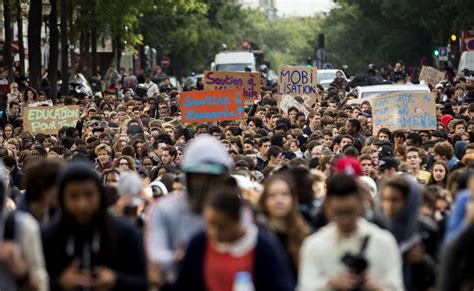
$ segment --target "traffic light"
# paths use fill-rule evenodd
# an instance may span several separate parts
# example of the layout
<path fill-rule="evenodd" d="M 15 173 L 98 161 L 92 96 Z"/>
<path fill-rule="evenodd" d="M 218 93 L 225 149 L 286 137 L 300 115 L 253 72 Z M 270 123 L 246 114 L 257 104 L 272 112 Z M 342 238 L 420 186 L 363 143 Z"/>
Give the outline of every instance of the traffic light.
<path fill-rule="evenodd" d="M 439 55 L 439 49 L 437 48 L 436 47 L 433 51 L 433 56 L 438 57 Z"/>
<path fill-rule="evenodd" d="M 451 33 L 450 39 L 452 42 L 456 42 L 457 38 L 457 35 L 453 33 L 452 35 Z"/>

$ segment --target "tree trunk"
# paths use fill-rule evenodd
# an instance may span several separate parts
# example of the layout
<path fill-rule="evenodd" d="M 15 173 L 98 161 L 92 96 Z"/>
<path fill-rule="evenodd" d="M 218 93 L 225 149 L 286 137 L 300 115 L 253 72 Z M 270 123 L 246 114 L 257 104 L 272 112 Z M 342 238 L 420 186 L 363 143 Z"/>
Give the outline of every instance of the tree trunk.
<path fill-rule="evenodd" d="M 28 32 L 28 39 L 29 61 L 29 85 L 35 89 L 39 89 L 39 82 L 41 75 L 41 37 L 42 15 L 42 2 L 39 0 L 30 1 L 29 17 Z"/>
<path fill-rule="evenodd" d="M 69 53 L 68 32 L 69 0 L 61 0 L 61 79 L 62 83 L 61 88 L 61 95 L 67 95 L 68 93 L 69 72 L 68 65 L 69 57 L 68 59 Z"/>
<path fill-rule="evenodd" d="M 4 52 L 4 56 L 5 66 L 8 71 L 8 75 L 7 77 L 10 83 L 13 79 L 13 59 L 11 45 L 12 45 L 13 31 L 11 19 L 11 13 L 10 0 L 3 0 L 3 7 L 4 27 L 5 33 Z"/>
<path fill-rule="evenodd" d="M 59 47 L 58 49 L 59 41 L 59 32 L 57 24 L 57 0 L 50 0 L 51 7 L 51 11 L 49 17 L 49 23 L 50 37 L 49 42 L 50 50 L 50 54 L 48 66 L 48 78 L 51 86 L 50 97 L 55 103 L 57 98 L 57 81 L 58 63 Z"/>
<path fill-rule="evenodd" d="M 120 70 L 121 64 L 121 57 L 123 49 L 123 47 L 121 41 L 119 37 L 116 37 L 116 66 L 117 70 Z"/>
<path fill-rule="evenodd" d="M 98 65 L 97 44 L 97 39 L 98 37 L 97 32 L 96 9 L 95 2 L 94 0 L 91 4 L 91 36 L 90 34 L 91 40 L 91 63 L 90 65 L 91 77 L 96 75 Z"/>
<path fill-rule="evenodd" d="M 18 33 L 18 37 L 19 57 L 19 72 L 20 76 L 25 76 L 25 51 L 23 39 L 23 13 L 21 4 L 21 0 L 17 0 L 16 3 L 17 13 L 17 17 L 16 21 L 17 21 Z"/>

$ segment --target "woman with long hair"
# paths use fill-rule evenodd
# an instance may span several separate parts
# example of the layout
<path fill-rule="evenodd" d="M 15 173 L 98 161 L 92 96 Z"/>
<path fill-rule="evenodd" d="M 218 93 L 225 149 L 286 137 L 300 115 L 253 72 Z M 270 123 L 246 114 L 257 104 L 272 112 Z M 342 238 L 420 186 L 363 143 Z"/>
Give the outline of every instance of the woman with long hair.
<path fill-rule="evenodd" d="M 443 188 L 446 188 L 448 183 L 449 171 L 448 167 L 446 163 L 442 161 L 438 161 L 433 164 L 431 172 L 431 176 L 428 182 L 428 185 L 437 185 Z"/>
<path fill-rule="evenodd" d="M 290 261 L 293 273 L 296 277 L 299 261 L 299 252 L 304 239 L 310 234 L 310 229 L 305 223 L 303 218 L 298 209 L 298 199 L 295 190 L 294 182 L 287 176 L 277 174 L 271 176 L 265 181 L 263 194 L 260 198 L 259 203 L 260 212 L 264 215 L 264 223 L 276 236 L 285 250 Z"/>
<path fill-rule="evenodd" d="M 5 140 L 9 139 L 14 137 L 14 127 L 10 124 L 5 124 L 4 128 L 3 129 L 3 136 Z"/>

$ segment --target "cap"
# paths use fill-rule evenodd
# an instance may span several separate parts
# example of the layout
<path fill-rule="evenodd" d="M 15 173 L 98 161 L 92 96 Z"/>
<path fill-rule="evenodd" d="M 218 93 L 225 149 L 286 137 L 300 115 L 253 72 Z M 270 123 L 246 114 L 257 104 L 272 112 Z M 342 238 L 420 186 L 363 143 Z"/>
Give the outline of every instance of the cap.
<path fill-rule="evenodd" d="M 84 126 L 87 127 L 91 126 L 95 124 L 96 125 L 98 125 L 99 121 L 97 120 L 89 120 L 85 122 L 84 121 Z"/>
<path fill-rule="evenodd" d="M 101 126 L 97 127 L 96 127 L 92 129 L 92 133 L 99 132 L 103 132 L 105 131 L 104 127 L 99 127 Z"/>
<path fill-rule="evenodd" d="M 351 156 L 344 156 L 336 161 L 336 163 L 334 164 L 332 169 L 334 173 L 343 173 L 350 176 L 361 176 L 363 175 L 363 171 L 359 161 L 355 158 Z"/>
<path fill-rule="evenodd" d="M 378 151 L 379 158 L 389 157 L 393 157 L 393 150 L 391 146 L 387 145 L 384 145 L 380 147 Z"/>
<path fill-rule="evenodd" d="M 399 163 L 399 161 L 392 157 L 385 157 L 379 160 L 379 162 L 378 169 L 382 171 L 383 170 L 389 169 L 393 168 L 398 169 Z"/>
<path fill-rule="evenodd" d="M 232 168 L 233 164 L 228 154 L 220 142 L 212 136 L 206 134 L 204 135 L 200 135 L 191 141 L 189 145 L 185 149 L 184 153 L 183 166 L 184 171 L 188 173 L 197 173 L 215 175 L 220 175 L 228 171 Z"/>

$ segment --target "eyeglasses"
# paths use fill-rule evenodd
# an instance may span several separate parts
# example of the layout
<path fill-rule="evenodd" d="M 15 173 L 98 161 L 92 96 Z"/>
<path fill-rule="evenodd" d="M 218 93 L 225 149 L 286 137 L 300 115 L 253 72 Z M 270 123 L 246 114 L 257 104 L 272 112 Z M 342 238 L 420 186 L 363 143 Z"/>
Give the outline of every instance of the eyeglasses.
<path fill-rule="evenodd" d="M 129 166 L 129 163 L 127 162 L 120 162 L 119 165 L 122 166 Z"/>

